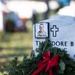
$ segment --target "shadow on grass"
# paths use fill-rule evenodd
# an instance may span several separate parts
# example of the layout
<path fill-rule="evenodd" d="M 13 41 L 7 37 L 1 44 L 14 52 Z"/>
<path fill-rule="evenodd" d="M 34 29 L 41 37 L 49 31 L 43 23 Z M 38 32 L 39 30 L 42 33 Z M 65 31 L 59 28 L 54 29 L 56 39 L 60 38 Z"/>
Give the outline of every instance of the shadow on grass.
<path fill-rule="evenodd" d="M 9 50 L 25 50 L 32 49 L 32 47 L 0 47 L 0 50 L 4 50 L 2 49 Z"/>
<path fill-rule="evenodd" d="M 28 53 L 24 52 L 29 50 L 30 52 L 32 49 L 32 47 L 10 47 L 4 48 L 6 47 L 0 47 L 0 51 L 4 51 L 3 50 L 7 51 L 11 51 L 12 54 L 9 53 L 8 55 L 7 53 L 3 55 L 0 55 L 0 59 L 4 58 L 17 57 L 23 56 Z M 12 53 L 13 50 L 14 53 Z M 18 52 L 18 53 L 17 54 L 17 52 Z"/>
<path fill-rule="evenodd" d="M 17 57 L 23 56 L 28 54 L 12 54 L 10 55 L 11 54 L 7 55 L 0 56 L 0 59 L 6 58 L 4 59 L 9 58 L 14 57 L 12 58 Z"/>

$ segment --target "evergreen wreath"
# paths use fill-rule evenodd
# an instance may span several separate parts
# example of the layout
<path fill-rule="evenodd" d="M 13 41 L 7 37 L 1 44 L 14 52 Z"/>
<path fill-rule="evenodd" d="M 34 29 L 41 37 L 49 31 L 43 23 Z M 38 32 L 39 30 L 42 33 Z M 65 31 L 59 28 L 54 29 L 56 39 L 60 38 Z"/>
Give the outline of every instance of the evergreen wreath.
<path fill-rule="evenodd" d="M 49 39 L 46 39 L 44 42 L 40 43 L 39 48 L 35 50 L 37 51 L 35 52 L 39 52 L 38 53 L 37 57 L 34 52 L 35 51 L 32 51 L 30 57 L 28 58 L 25 54 L 23 61 L 19 64 L 17 64 L 17 60 L 18 62 L 17 58 L 14 58 L 12 62 L 12 67 L 9 72 L 9 75 L 75 75 L 75 61 L 68 56 L 70 55 L 66 53 L 68 52 L 64 50 L 60 50 L 62 49 L 56 47 L 52 47 L 51 43 Z M 49 74 L 49 69 L 52 67 L 46 67 L 49 66 L 53 66 L 49 64 L 50 65 L 45 64 L 48 66 L 43 66 L 43 67 L 40 72 L 39 70 L 37 74 L 33 72 L 37 72 L 37 71 L 41 65 L 45 65 L 43 64 L 44 60 L 44 56 L 48 57 L 49 58 L 49 56 L 52 61 L 53 60 L 57 59 L 57 61 L 55 65 L 50 72 L 50 73 Z M 51 73 L 52 70 L 54 72 Z M 55 63 L 54 61 L 52 64 Z M 48 69 L 47 70 L 47 71 L 44 70 Z M 50 56 L 47 55 L 49 54 Z"/>

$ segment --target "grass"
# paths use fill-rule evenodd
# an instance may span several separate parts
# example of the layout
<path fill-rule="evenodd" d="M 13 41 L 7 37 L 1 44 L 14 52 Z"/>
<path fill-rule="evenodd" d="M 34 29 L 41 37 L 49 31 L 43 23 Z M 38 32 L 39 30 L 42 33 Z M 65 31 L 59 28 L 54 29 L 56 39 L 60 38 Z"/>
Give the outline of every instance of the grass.
<path fill-rule="evenodd" d="M 6 37 L 5 35 L 6 39 L 6 40 L 2 42 L 1 40 L 0 45 L 0 68 L 3 69 L 11 67 L 10 66 L 10 62 L 11 62 L 13 58 L 17 56 L 20 62 L 22 60 L 24 55 L 27 54 L 29 55 L 32 49 L 33 43 L 33 39 L 32 41 L 33 36 L 32 31 L 32 25 L 28 25 L 30 26 L 27 26 L 28 30 L 28 32 L 20 32 L 10 33 L 6 33 Z"/>

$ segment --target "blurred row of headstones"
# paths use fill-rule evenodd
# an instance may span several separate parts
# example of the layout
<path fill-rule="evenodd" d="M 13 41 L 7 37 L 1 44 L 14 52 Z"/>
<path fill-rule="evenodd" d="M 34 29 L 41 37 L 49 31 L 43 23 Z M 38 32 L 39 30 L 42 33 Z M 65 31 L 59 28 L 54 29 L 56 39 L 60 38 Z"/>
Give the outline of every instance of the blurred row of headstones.
<path fill-rule="evenodd" d="M 46 12 L 44 13 L 43 14 L 43 19 L 48 19 L 50 17 L 51 13 L 51 12 L 55 14 L 58 10 L 65 6 L 66 6 L 70 5 L 70 1 L 72 0 L 45 0 L 46 4 L 47 4 L 47 8 L 48 8 Z M 52 11 L 49 7 L 49 1 L 56 1 L 60 6 L 56 9 Z M 37 18 L 37 14 L 33 14 L 33 24 L 34 24 L 40 20 Z"/>
<path fill-rule="evenodd" d="M 14 32 L 14 30 L 13 29 L 15 28 L 16 31 L 19 30 L 19 27 L 21 30 L 25 30 L 26 27 L 25 27 L 25 25 L 23 25 L 23 22 L 19 19 L 18 15 L 16 13 L 13 12 L 11 12 L 8 14 L 9 19 L 8 20 L 6 16 L 4 17 L 4 20 L 6 20 L 6 22 L 5 23 L 3 23 L 3 11 L 7 9 L 5 9 L 6 7 L 5 5 L 6 3 L 5 3 L 5 0 L 0 0 L 0 39 L 2 35 L 3 35 L 4 38 L 4 35 L 5 35 L 5 29 L 6 29 L 6 31 Z M 52 0 L 45 0 L 45 2 L 46 2 L 47 6 L 48 9 L 47 10 L 45 13 L 42 13 L 44 15 L 42 16 L 43 17 L 41 20 L 43 19 L 46 19 L 49 18 L 51 10 L 49 9 L 49 4 L 48 3 L 49 3 L 49 1 L 52 1 Z M 54 10 L 55 11 L 57 12 L 59 8 L 60 9 L 62 7 L 67 5 L 69 5 L 70 2 L 70 0 L 55 0 L 58 1 L 58 3 L 60 4 L 60 7 L 58 8 L 58 9 Z M 39 14 L 33 14 L 33 17 L 31 19 L 32 19 L 33 24 L 39 21 L 39 18 L 38 17 Z M 5 8 L 4 8 L 5 7 Z M 6 17 L 6 18 L 5 17 Z M 7 20 L 6 19 L 7 19 Z M 4 25 L 5 24 L 5 25 Z M 16 26 L 16 27 L 15 27 Z"/>

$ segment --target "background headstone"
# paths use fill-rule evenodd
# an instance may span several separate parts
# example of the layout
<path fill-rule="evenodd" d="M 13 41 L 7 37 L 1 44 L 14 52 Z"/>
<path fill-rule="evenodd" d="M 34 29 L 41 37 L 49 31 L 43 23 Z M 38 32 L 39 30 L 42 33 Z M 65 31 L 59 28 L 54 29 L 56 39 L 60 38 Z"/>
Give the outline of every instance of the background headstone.
<path fill-rule="evenodd" d="M 2 14 L 3 10 L 3 6 L 0 0 L 0 40 L 2 38 L 3 26 L 3 12 Z"/>
<path fill-rule="evenodd" d="M 0 0 L 0 40 L 3 40 L 1 39 L 5 40 L 5 33 L 3 20 L 3 14 L 4 10 L 6 12 L 8 12 L 8 10 L 5 4 L 7 2 L 4 0 Z"/>

